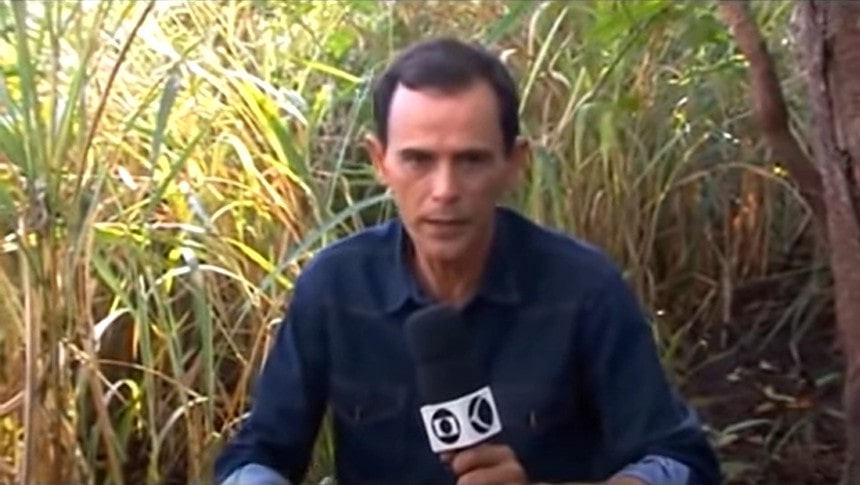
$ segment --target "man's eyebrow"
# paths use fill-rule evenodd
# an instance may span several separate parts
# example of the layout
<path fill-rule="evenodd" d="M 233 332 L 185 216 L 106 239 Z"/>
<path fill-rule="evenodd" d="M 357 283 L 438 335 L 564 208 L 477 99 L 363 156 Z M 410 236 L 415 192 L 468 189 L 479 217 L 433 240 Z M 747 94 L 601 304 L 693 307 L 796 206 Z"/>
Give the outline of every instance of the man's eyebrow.
<path fill-rule="evenodd" d="M 491 157 L 493 154 L 493 150 L 487 147 L 475 146 L 458 149 L 453 154 L 455 158 L 470 157 L 476 157 L 480 158 Z M 396 153 L 400 156 L 433 156 L 437 153 L 434 149 L 419 147 L 404 147 L 397 150 Z"/>
<path fill-rule="evenodd" d="M 397 157 L 402 160 L 422 160 L 427 161 L 436 157 L 433 151 L 429 149 L 416 147 L 404 147 L 395 151 Z"/>
<path fill-rule="evenodd" d="M 400 155 L 407 154 L 432 154 L 433 150 L 425 148 L 417 147 L 405 147 L 397 150 L 397 153 L 402 154 Z"/>
<path fill-rule="evenodd" d="M 455 156 L 466 156 L 464 155 L 473 156 L 491 156 L 493 152 L 491 149 L 484 147 L 470 147 L 455 151 Z"/>

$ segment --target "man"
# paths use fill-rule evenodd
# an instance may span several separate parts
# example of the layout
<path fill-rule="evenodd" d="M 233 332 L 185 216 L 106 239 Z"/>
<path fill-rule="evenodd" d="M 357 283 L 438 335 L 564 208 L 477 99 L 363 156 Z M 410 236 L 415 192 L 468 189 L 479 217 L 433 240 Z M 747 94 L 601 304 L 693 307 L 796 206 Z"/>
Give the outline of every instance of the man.
<path fill-rule="evenodd" d="M 401 55 L 379 81 L 374 94 L 376 134 L 368 138 L 368 149 L 379 180 L 392 192 L 400 214 L 393 220 L 344 239 L 326 248 L 307 265 L 297 282 L 289 310 L 257 384 L 250 416 L 216 462 L 216 480 L 225 485 L 297 485 L 304 477 L 324 409 L 332 409 L 337 451 L 336 476 L 339 484 L 506 484 L 603 481 L 613 485 L 710 485 L 720 483 L 719 465 L 693 413 L 674 394 L 663 372 L 649 328 L 629 287 L 607 257 L 580 241 L 542 228 L 498 203 L 519 180 L 528 158 L 528 145 L 518 134 L 518 95 L 509 73 L 495 57 L 477 47 L 444 37 L 416 44 Z M 437 456 L 431 451 L 420 416 L 414 369 L 406 347 L 403 323 L 412 312 L 433 302 L 445 302 L 459 307 L 479 341 L 477 352 L 487 367 L 504 429 L 494 440 L 450 455 Z"/>

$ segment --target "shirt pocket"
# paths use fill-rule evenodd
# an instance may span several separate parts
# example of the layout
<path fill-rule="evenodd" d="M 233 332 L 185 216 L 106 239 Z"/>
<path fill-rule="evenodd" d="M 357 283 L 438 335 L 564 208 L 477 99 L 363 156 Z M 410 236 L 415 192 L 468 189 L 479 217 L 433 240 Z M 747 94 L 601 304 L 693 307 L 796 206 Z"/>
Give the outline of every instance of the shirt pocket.
<path fill-rule="evenodd" d="M 338 477 L 347 483 L 372 483 L 385 484 L 394 482 L 402 471 L 405 454 L 404 446 L 407 417 L 406 408 L 406 387 L 376 383 L 366 383 L 334 376 L 330 385 L 330 406 L 332 411 L 335 437 L 338 447 Z"/>
<path fill-rule="evenodd" d="M 595 483 L 601 481 L 592 476 L 592 449 L 596 443 L 594 439 L 595 435 L 590 429 L 581 403 L 576 397 L 574 384 L 564 386 L 548 381 L 544 383 L 517 383 L 492 386 L 502 424 L 502 431 L 499 441 L 510 446 L 529 475 L 535 477 L 537 482 L 552 483 Z"/>
<path fill-rule="evenodd" d="M 509 384 L 500 386 L 494 386 L 493 390 L 502 423 L 503 430 L 508 430 L 514 437 L 527 438 L 539 435 L 568 426 L 575 420 L 576 412 L 576 403 L 571 391 L 553 389 L 535 384 Z"/>
<path fill-rule="evenodd" d="M 341 377 L 333 377 L 330 390 L 330 404 L 335 415 L 347 426 L 358 427 L 380 425 L 388 421 L 402 420 L 406 401 L 406 393 L 405 388 L 399 386 L 382 384 L 367 384 Z"/>

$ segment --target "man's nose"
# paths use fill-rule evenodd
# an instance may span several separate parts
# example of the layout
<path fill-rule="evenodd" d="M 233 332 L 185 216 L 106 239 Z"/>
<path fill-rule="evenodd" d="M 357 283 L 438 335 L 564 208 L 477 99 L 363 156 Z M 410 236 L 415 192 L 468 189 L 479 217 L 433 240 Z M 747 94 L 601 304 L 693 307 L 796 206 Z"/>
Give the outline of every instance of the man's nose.
<path fill-rule="evenodd" d="M 444 163 L 440 163 L 434 173 L 432 180 L 432 195 L 435 200 L 442 202 L 450 202 L 456 200 L 460 194 L 460 182 L 452 164 Z"/>

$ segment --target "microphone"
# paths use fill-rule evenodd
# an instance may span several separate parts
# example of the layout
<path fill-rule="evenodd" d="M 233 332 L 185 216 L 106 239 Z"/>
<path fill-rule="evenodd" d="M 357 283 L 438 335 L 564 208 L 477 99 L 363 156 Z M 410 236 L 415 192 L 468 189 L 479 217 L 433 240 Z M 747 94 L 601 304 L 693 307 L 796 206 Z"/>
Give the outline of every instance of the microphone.
<path fill-rule="evenodd" d="M 487 378 L 483 373 L 471 341 L 471 336 L 459 312 L 454 308 L 444 305 L 434 305 L 417 311 L 408 318 L 405 324 L 407 341 L 416 369 L 418 390 L 424 404 L 420 408 L 424 426 L 432 450 L 437 453 L 466 448 L 484 441 L 501 432 L 502 428 L 495 401 Z"/>

